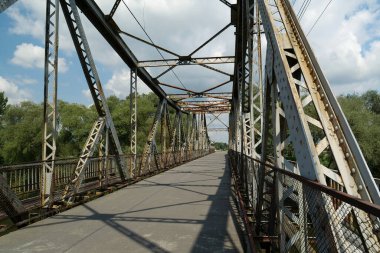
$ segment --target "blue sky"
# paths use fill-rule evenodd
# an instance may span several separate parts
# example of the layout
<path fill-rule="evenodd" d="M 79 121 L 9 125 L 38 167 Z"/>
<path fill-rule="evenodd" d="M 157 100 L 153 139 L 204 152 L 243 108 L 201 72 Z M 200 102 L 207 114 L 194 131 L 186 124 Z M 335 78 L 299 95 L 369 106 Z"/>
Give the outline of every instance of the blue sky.
<path fill-rule="evenodd" d="M 355 92 L 361 93 L 369 89 L 380 89 L 380 73 L 379 69 L 380 49 L 380 2 L 375 0 L 353 1 L 334 0 L 331 4 L 308 38 L 336 95 Z M 43 102 L 43 57 L 45 0 L 20 0 L 0 15 L 0 32 L 2 36 L 0 43 L 0 90 L 5 91 L 10 103 L 17 103 L 24 100 L 31 100 L 35 102 Z M 146 1 L 129 0 L 129 5 L 150 35 L 157 44 L 167 47 L 183 55 L 190 52 L 229 22 L 229 9 L 218 1 L 186 0 L 168 0 Z M 106 95 L 115 95 L 122 98 L 129 94 L 129 70 L 83 16 L 84 25 Z M 91 101 L 83 75 L 62 15 L 61 14 L 60 33 L 61 38 L 60 47 L 59 99 L 89 105 Z M 223 82 L 225 78 L 201 68 L 194 67 L 184 69 L 178 68 L 176 72 L 187 87 L 196 90 L 201 90 L 207 85 Z M 233 31 L 231 27 L 196 56 L 233 55 Z M 120 6 L 114 17 L 121 29 L 145 39 L 141 30 L 127 12 L 124 6 Z M 301 21 L 304 30 L 308 32 L 329 0 L 320 1 L 312 1 Z M 140 60 L 160 58 L 155 50 L 126 38 L 128 44 Z M 113 1 L 96 1 L 106 14 L 111 9 Z M 163 80 L 168 83 L 177 84 L 177 81 L 170 72 Z M 215 139 L 226 139 L 226 133 L 215 133 Z M 140 82 L 139 92 L 149 92 L 148 88 Z M 303 1 L 298 0 L 295 4 L 296 13 Z M 225 66 L 224 70 L 232 72 L 232 66 Z M 153 69 L 152 74 L 158 73 L 161 69 Z M 223 121 L 227 122 L 227 116 L 222 116 Z M 222 127 L 221 123 L 216 123 L 215 127 Z M 228 85 L 224 90 L 232 88 Z"/>

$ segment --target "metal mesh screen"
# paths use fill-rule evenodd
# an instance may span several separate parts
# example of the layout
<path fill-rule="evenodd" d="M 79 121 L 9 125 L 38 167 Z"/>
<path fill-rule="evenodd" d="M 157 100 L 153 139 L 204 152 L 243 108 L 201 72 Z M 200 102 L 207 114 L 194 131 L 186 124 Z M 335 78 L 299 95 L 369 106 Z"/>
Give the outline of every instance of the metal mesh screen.
<path fill-rule="evenodd" d="M 270 242 L 270 246 L 273 250 L 283 252 L 380 252 L 380 206 L 355 198 L 345 193 L 309 180 L 290 172 L 268 165 L 264 165 L 259 161 L 239 153 L 230 151 L 231 164 L 239 178 L 240 187 L 245 203 L 245 207 L 251 214 L 251 226 L 256 232 L 254 240 L 259 246 L 263 246 L 263 238 L 267 238 Z"/>

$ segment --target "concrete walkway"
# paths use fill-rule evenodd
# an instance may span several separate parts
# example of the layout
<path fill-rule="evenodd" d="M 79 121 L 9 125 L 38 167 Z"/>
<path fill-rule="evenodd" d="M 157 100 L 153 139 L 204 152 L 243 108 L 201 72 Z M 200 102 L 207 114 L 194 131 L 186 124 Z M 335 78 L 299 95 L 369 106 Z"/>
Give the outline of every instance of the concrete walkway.
<path fill-rule="evenodd" d="M 225 158 L 226 153 L 218 152 L 188 163 L 118 191 L 82 205 L 9 234 L 0 238 L 0 252 L 138 252 L 243 252 L 233 218 L 230 192 L 230 177 Z"/>

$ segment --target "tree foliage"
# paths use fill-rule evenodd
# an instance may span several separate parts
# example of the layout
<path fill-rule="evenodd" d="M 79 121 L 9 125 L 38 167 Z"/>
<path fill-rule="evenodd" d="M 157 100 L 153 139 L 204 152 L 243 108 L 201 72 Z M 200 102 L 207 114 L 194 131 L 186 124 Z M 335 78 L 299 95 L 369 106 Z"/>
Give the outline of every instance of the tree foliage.
<path fill-rule="evenodd" d="M 220 142 L 216 142 L 211 145 L 217 150 L 224 150 L 222 151 L 228 150 L 228 144 Z"/>
<path fill-rule="evenodd" d="M 6 109 L 6 104 L 7 106 L 8 99 L 5 97 L 4 92 L 0 92 L 0 118 L 3 115 Z"/>
<path fill-rule="evenodd" d="M 4 164 L 10 164 L 40 160 L 42 147 L 42 137 L 43 105 L 31 102 L 23 102 L 17 105 L 7 105 L 7 98 L 0 91 L 0 162 Z M 380 94 L 376 91 L 369 91 L 361 95 L 353 94 L 338 97 L 341 106 L 363 152 L 369 166 L 376 177 L 380 177 L 380 131 Z M 73 103 L 59 101 L 57 152 L 57 158 L 78 157 L 90 130 L 97 117 L 96 108 Z M 138 152 L 142 152 L 149 131 L 151 127 L 159 100 L 155 94 L 138 94 L 137 130 Z M 108 103 L 123 151 L 129 154 L 130 134 L 129 97 L 122 99 L 112 96 L 108 98 Z M 227 145 L 223 143 L 214 143 L 215 148 L 225 150 Z M 171 119 L 175 118 L 172 110 Z"/>
<path fill-rule="evenodd" d="M 30 102 L 23 102 L 17 105 L 6 105 L 7 100 L 4 96 L 3 101 L 0 92 L 0 107 L 5 100 L 3 116 L 0 109 L 1 124 L 0 131 L 0 162 L 3 164 L 13 164 L 23 162 L 28 162 L 41 160 L 42 156 L 43 120 L 43 105 Z M 79 104 L 59 101 L 58 106 L 59 110 L 58 121 L 57 154 L 57 158 L 63 158 L 78 157 L 81 151 L 91 129 L 97 117 L 96 109 L 93 106 L 89 107 Z M 126 153 L 130 152 L 129 148 L 130 142 L 130 131 L 129 98 L 122 99 L 112 96 L 108 98 L 108 103 L 123 151 Z M 138 95 L 137 130 L 138 148 L 137 152 L 142 152 L 149 131 L 152 123 L 158 102 L 158 98 L 153 93 Z"/>
<path fill-rule="evenodd" d="M 11 105 L 7 106 L 4 114 L 2 117 L 2 122 L 0 132 L 0 141 L 1 145 L 0 154 L 2 162 L 8 164 L 30 161 L 40 160 L 42 143 L 42 121 L 43 119 L 42 106 L 31 102 L 23 102 L 18 105 Z"/>
<path fill-rule="evenodd" d="M 380 177 L 380 100 L 380 94 L 375 91 L 369 91 L 361 95 L 354 94 L 338 97 L 339 101 L 354 134 L 359 144 L 370 169 L 371 169 L 375 177 Z"/>

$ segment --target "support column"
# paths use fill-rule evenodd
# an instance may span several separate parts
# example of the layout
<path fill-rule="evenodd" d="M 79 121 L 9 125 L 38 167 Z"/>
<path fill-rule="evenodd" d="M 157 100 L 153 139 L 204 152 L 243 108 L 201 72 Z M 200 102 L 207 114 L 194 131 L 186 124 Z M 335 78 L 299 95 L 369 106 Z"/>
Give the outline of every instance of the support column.
<path fill-rule="evenodd" d="M 53 177 L 56 155 L 57 122 L 57 86 L 58 64 L 58 54 L 59 32 L 58 28 L 59 20 L 59 0 L 48 0 L 46 5 L 45 47 L 44 96 L 44 127 L 43 142 L 42 159 L 43 163 L 41 193 L 41 206 L 49 205 L 49 202 L 53 202 Z"/>
<path fill-rule="evenodd" d="M 131 156 L 130 169 L 129 173 L 132 178 L 135 176 L 136 167 L 137 151 L 137 69 L 131 69 L 130 82 L 130 136 L 130 148 Z"/>

